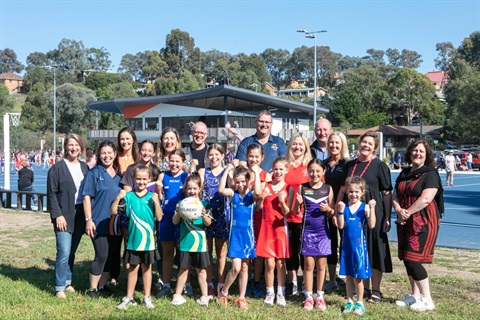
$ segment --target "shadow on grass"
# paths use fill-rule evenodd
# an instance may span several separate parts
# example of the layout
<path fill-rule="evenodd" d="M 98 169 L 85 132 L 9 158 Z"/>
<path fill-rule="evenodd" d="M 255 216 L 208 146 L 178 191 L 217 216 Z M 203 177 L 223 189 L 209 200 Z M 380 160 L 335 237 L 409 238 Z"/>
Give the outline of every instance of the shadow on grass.
<path fill-rule="evenodd" d="M 41 290 L 49 293 L 54 292 L 54 267 L 55 261 L 51 259 L 44 259 L 45 262 L 50 268 L 40 268 L 35 266 L 24 268 L 15 267 L 8 264 L 0 264 L 0 274 L 14 281 L 24 281 Z M 75 263 L 72 282 L 74 286 L 77 290 L 87 290 L 89 286 L 89 273 L 91 262 L 87 261 L 80 261 L 82 262 Z"/>

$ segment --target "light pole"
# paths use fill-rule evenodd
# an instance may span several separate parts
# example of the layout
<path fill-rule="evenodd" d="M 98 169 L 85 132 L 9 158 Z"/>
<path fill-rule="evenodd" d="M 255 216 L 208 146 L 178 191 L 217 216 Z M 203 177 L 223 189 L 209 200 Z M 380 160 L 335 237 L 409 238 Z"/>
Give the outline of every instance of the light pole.
<path fill-rule="evenodd" d="M 313 122 L 314 129 L 315 131 L 316 119 L 317 101 L 316 97 L 317 83 L 317 73 L 316 68 L 317 64 L 316 59 L 316 34 L 321 33 L 327 32 L 327 30 L 314 31 L 310 32 L 304 29 L 300 29 L 296 31 L 299 32 L 304 33 L 306 38 L 313 38 L 314 40 L 314 98 L 313 109 L 314 107 Z"/>
<path fill-rule="evenodd" d="M 53 69 L 53 118 L 53 144 L 54 162 L 55 164 L 56 158 L 56 71 L 57 65 L 52 65 L 54 66 L 44 66 L 45 69 L 51 70 Z"/>

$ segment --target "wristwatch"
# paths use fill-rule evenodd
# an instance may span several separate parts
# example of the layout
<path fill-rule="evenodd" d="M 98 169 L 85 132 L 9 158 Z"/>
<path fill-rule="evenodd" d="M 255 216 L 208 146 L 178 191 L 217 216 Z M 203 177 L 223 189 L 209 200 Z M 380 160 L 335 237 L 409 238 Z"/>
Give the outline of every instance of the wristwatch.
<path fill-rule="evenodd" d="M 85 217 L 85 221 L 88 221 L 92 219 L 92 217 Z"/>

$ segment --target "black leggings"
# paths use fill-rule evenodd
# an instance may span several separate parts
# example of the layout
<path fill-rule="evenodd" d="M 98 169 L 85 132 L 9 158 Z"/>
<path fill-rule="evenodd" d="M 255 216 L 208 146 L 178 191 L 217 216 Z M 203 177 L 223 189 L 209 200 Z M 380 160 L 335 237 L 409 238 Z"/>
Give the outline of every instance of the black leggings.
<path fill-rule="evenodd" d="M 343 230 L 338 230 L 338 229 L 333 223 L 332 218 L 328 219 L 330 233 L 331 245 L 331 254 L 327 256 L 327 264 L 330 265 L 337 265 L 339 260 L 339 256 L 341 256 L 341 250 L 343 238 Z M 340 245 L 338 242 L 338 238 L 340 234 Z"/>
<path fill-rule="evenodd" d="M 427 272 L 424 266 L 420 262 L 404 261 L 404 265 L 405 265 L 408 276 L 412 277 L 414 281 L 420 281 L 426 279 L 428 276 Z"/>
<path fill-rule="evenodd" d="M 290 245 L 291 249 L 291 254 L 290 258 L 286 259 L 286 269 L 289 271 L 298 271 L 300 265 L 303 271 L 304 265 L 304 260 L 302 255 L 300 255 L 300 246 L 302 231 L 302 223 L 298 223 L 288 222 L 289 240 Z"/>
<path fill-rule="evenodd" d="M 90 270 L 91 274 L 96 276 L 100 275 L 104 272 L 110 272 L 110 253 L 109 249 L 110 243 L 110 235 L 97 235 L 92 240 L 95 252 L 95 257 Z"/>

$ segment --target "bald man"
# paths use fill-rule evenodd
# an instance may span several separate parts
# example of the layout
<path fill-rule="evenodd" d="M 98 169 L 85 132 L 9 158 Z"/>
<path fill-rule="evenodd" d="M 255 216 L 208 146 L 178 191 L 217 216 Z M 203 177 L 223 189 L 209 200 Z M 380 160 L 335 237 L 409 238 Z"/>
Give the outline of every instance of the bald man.
<path fill-rule="evenodd" d="M 320 118 L 316 123 L 314 132 L 316 137 L 316 141 L 310 146 L 312 157 L 322 160 L 326 160 L 328 157 L 328 138 L 333 131 L 332 126 L 330 121 L 324 118 Z"/>
<path fill-rule="evenodd" d="M 194 140 L 188 146 L 182 149 L 186 155 L 190 154 L 192 159 L 198 160 L 198 165 L 196 166 L 196 170 L 210 166 L 207 153 L 208 145 L 204 142 L 208 136 L 208 132 L 206 124 L 202 121 L 198 121 L 192 126 L 191 133 Z"/>

